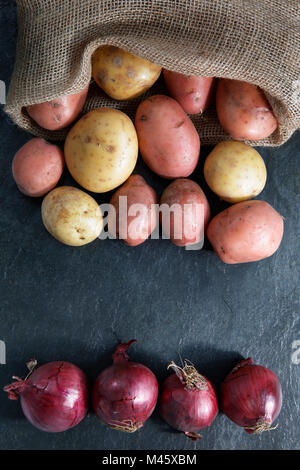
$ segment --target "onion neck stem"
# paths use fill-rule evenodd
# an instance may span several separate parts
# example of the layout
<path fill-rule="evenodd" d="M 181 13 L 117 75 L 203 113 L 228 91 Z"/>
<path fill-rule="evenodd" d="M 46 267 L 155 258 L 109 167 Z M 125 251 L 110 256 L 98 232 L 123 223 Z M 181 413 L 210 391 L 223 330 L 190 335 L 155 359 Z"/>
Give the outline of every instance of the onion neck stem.
<path fill-rule="evenodd" d="M 127 343 L 123 343 L 123 342 L 118 345 L 113 354 L 113 362 L 114 364 L 117 363 L 130 360 L 129 359 L 129 355 L 128 357 L 127 351 L 132 343 L 136 342 L 138 340 L 132 339 L 134 340 L 131 340 Z"/>
<path fill-rule="evenodd" d="M 177 376 L 187 389 L 191 389 L 196 388 L 199 390 L 208 390 L 207 380 L 199 373 L 192 363 L 189 364 L 186 359 L 184 365 L 182 368 L 174 363 L 172 360 L 167 369 L 171 368 L 174 370 Z"/>
<path fill-rule="evenodd" d="M 33 372 L 37 364 L 37 362 L 35 359 L 31 359 L 26 365 L 29 370 L 28 374 L 26 375 L 25 379 L 21 379 L 20 377 L 16 376 L 11 377 L 17 382 L 14 382 L 4 387 L 3 390 L 8 393 L 8 398 L 12 400 L 17 400 L 22 390 L 26 385 L 27 380 Z"/>

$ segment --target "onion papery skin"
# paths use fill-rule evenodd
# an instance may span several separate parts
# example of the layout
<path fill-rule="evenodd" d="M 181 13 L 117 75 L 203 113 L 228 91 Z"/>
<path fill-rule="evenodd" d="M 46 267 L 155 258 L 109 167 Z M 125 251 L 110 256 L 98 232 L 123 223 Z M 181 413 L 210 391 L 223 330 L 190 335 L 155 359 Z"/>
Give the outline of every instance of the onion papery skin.
<path fill-rule="evenodd" d="M 60 432 L 65 431 L 75 426 L 81 422 L 86 415 L 89 407 L 89 390 L 87 377 L 81 369 L 70 363 L 62 361 L 46 363 L 33 371 L 27 379 L 18 381 L 4 388 L 9 394 L 9 398 L 14 399 L 20 397 L 21 406 L 25 416 L 31 424 L 40 430 L 48 432 Z"/>
<path fill-rule="evenodd" d="M 225 379 L 221 386 L 221 400 L 223 412 L 232 421 L 246 430 L 249 434 L 256 433 L 260 433 L 266 430 L 270 430 L 272 424 L 279 414 L 282 406 L 282 389 L 278 378 L 269 368 L 254 364 L 253 358 L 249 358 L 240 362 L 229 374 Z"/>
<path fill-rule="evenodd" d="M 158 383 L 156 378 L 152 371 L 144 365 L 130 361 L 126 352 L 130 345 L 134 340 L 132 340 L 128 343 L 122 343 L 117 347 L 113 357 L 114 358 L 113 365 L 103 370 L 97 378 L 94 385 L 92 396 L 93 408 L 99 419 L 110 427 L 114 429 L 126 432 L 133 432 L 140 428 L 153 412 L 156 405 L 158 394 Z"/>
<path fill-rule="evenodd" d="M 200 386 L 196 385 L 190 386 L 186 383 L 184 375 L 180 377 L 177 373 L 170 375 L 164 382 L 162 386 L 159 402 L 159 410 L 162 417 L 170 426 L 179 431 L 184 432 L 186 436 L 194 440 L 198 439 L 201 437 L 198 433 L 200 430 L 210 426 L 218 414 L 218 406 L 217 397 L 213 386 L 207 378 L 197 373 L 201 380 Z M 185 367 L 179 370 L 185 371 Z"/>

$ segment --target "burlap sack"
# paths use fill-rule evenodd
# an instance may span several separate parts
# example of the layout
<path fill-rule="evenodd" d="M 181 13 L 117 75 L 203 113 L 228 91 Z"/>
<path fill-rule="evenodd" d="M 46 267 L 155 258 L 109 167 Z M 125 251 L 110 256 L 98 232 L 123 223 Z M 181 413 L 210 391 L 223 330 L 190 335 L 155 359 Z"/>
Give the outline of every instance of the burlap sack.
<path fill-rule="evenodd" d="M 109 44 L 118 46 L 168 69 L 188 74 L 233 78 L 259 85 L 265 92 L 279 121 L 279 128 L 270 138 L 251 144 L 262 145 L 280 145 L 299 127 L 299 97 L 300 93 L 299 68 L 299 0 L 17 0 L 19 29 L 16 61 L 7 100 L 6 111 L 18 125 L 35 135 L 54 140 L 64 140 L 67 131 L 52 132 L 43 130 L 30 119 L 24 110 L 25 106 L 79 91 L 91 80 L 91 56 L 98 45 Z M 214 108 L 201 115 L 192 117 L 203 144 L 214 144 L 228 137 L 219 125 Z M 108 97 L 93 83 L 83 112 L 102 106 L 114 106 L 133 117 L 137 106 L 143 97 L 127 102 L 114 101 Z M 162 78 L 147 94 L 165 92 Z"/>

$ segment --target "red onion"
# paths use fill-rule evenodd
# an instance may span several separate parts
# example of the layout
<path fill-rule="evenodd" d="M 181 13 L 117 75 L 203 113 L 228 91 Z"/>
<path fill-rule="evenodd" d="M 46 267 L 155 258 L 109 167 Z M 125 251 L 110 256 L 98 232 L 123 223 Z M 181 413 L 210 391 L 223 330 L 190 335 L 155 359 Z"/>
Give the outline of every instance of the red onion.
<path fill-rule="evenodd" d="M 167 378 L 163 383 L 159 406 L 162 418 L 172 427 L 183 432 L 188 437 L 195 440 L 201 437 L 198 433 L 199 430 L 210 426 L 218 413 L 218 406 L 216 394 L 213 386 L 207 378 L 200 374 L 193 365 L 185 363 L 182 369 L 173 362 L 168 366 L 174 369 L 175 373 Z"/>
<path fill-rule="evenodd" d="M 111 428 L 127 432 L 133 432 L 140 428 L 153 412 L 157 401 L 158 391 L 158 382 L 153 372 L 144 365 L 129 361 L 129 358 L 126 352 L 131 344 L 137 340 L 132 340 L 127 343 L 120 343 L 117 347 L 113 355 L 113 365 L 101 372 L 94 385 L 93 392 L 93 407 L 99 418 Z"/>
<path fill-rule="evenodd" d="M 13 400 L 20 396 L 22 409 L 27 419 L 36 427 L 41 430 L 49 432 L 60 432 L 71 428 L 78 424 L 85 416 L 87 412 L 89 403 L 88 385 L 86 376 L 81 369 L 70 363 L 61 361 L 48 363 L 34 370 L 37 362 L 33 360 L 27 364 L 30 371 L 27 377 L 23 380 L 17 377 L 12 377 L 18 381 L 4 387 L 4 391 L 8 392 L 8 397 Z"/>
<path fill-rule="evenodd" d="M 280 411 L 282 403 L 282 392 L 280 383 L 276 375 L 270 370 L 264 367 L 254 364 L 253 358 L 249 358 L 237 364 L 225 379 L 221 386 L 221 393 L 222 407 L 224 412 L 228 418 L 238 425 L 243 427 L 249 433 L 260 433 L 266 430 L 275 429 L 270 427 L 278 415 Z"/>

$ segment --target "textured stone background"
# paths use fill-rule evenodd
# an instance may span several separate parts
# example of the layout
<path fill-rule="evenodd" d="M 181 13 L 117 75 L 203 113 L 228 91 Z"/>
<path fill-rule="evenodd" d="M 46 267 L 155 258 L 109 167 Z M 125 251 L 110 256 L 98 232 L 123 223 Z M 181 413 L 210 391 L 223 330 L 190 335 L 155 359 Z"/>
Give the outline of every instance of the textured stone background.
<path fill-rule="evenodd" d="M 82 367 L 92 381 L 100 370 L 110 364 L 113 349 L 119 340 L 136 338 L 140 341 L 131 348 L 131 359 L 147 364 L 162 381 L 167 375 L 166 366 L 169 360 L 178 360 L 178 345 L 182 339 L 182 355 L 190 360 L 218 385 L 240 358 L 251 356 L 260 364 L 270 367 L 280 378 L 283 388 L 283 408 L 278 419 L 279 429 L 259 436 L 249 436 L 220 413 L 210 429 L 203 430 L 203 439 L 195 443 L 169 428 L 155 412 L 140 432 L 130 435 L 105 428 L 92 413 L 76 428 L 61 434 L 46 434 L 35 429 L 24 419 L 18 402 L 8 401 L 5 393 L 0 390 L 0 449 L 181 449 L 299 449 L 299 365 L 292 363 L 293 341 L 300 340 L 299 303 L 299 240 L 300 226 L 299 205 L 300 199 L 299 132 L 294 135 L 283 147 L 259 149 L 268 168 L 268 183 L 260 197 L 273 205 L 285 217 L 285 235 L 279 251 L 271 258 L 258 263 L 230 266 L 223 264 L 207 246 L 200 252 L 187 251 L 176 247 L 166 240 L 152 240 L 136 248 L 129 248 L 119 241 L 99 241 L 82 248 L 71 248 L 58 243 L 43 228 L 40 213 L 41 200 L 27 198 L 17 191 L 11 175 L 11 162 L 14 154 L 30 137 L 12 124 L 0 109 L 0 160 L 1 222 L 0 253 L 1 267 L 0 338 L 7 343 L 7 365 L 0 365 L 0 387 L 9 382 L 12 375 L 25 375 L 25 361 L 35 356 L 42 363 L 54 360 L 68 360 Z M 8 85 L 13 66 L 17 32 L 15 2 L 0 0 L 0 78 Z M 225 206 L 207 189 L 202 176 L 202 164 L 210 149 L 205 148 L 198 168 L 192 177 L 204 187 L 215 214 Z M 167 183 L 154 175 L 139 160 L 137 168 L 160 193 Z M 95 195 L 99 203 L 109 199 L 109 195 Z M 61 182 L 76 185 L 66 173 Z"/>

